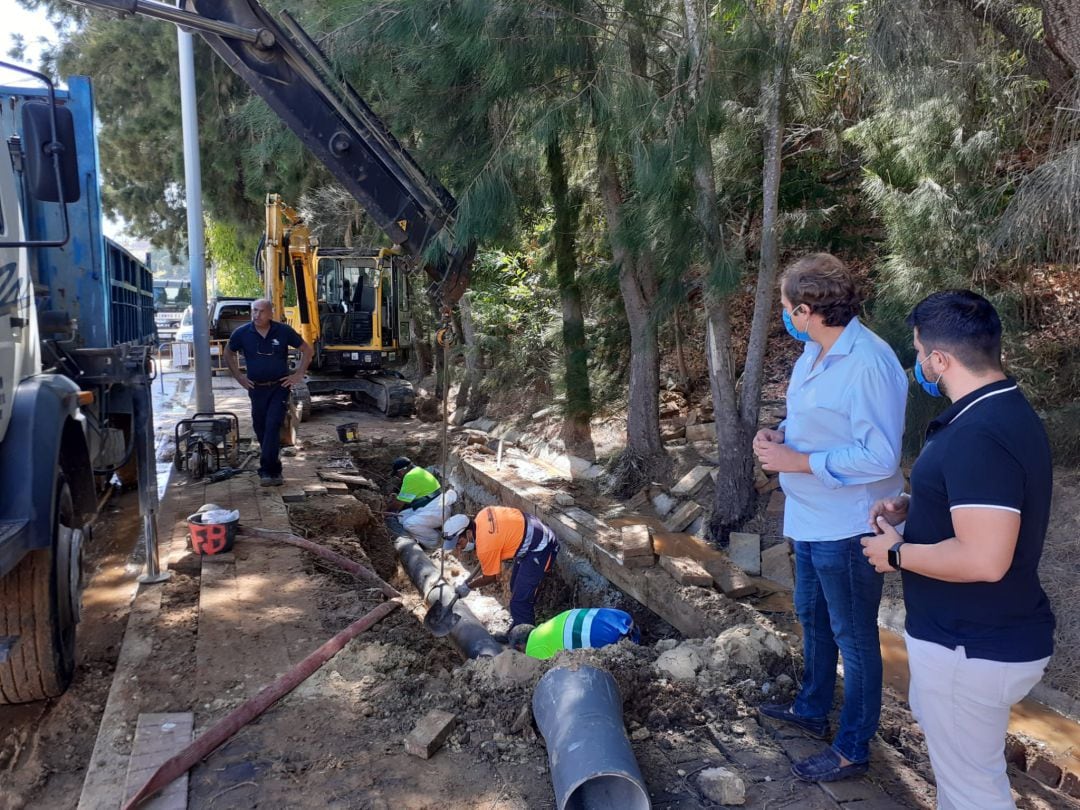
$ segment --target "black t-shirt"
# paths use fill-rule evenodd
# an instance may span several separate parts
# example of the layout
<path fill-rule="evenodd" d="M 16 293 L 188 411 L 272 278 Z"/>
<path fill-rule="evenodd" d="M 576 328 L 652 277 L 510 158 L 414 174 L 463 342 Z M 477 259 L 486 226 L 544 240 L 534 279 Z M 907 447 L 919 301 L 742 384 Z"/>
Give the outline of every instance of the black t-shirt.
<path fill-rule="evenodd" d="M 1014 381 L 1010 379 L 986 385 L 953 404 L 929 425 L 923 449 L 911 472 L 911 499 L 904 537 L 907 543 L 932 544 L 955 536 L 951 510 L 967 507 L 987 507 L 1020 513 L 1021 523 L 1013 560 L 1004 577 L 998 582 L 950 583 L 906 571 L 902 572 L 907 615 L 906 628 L 911 637 L 953 648 L 963 645 L 968 657 L 1007 662 L 1035 661 L 1050 655 L 1053 647 L 1054 616 L 1037 574 L 1051 508 L 1052 466 L 1048 439 L 1043 425 Z"/>
<path fill-rule="evenodd" d="M 301 336 L 288 325 L 280 322 L 272 321 L 266 336 L 261 336 L 251 321 L 237 328 L 230 337 L 228 344 L 230 350 L 244 354 L 248 378 L 254 382 L 265 382 L 276 381 L 290 373 L 288 358 L 289 347 L 299 348 L 303 342 Z"/>

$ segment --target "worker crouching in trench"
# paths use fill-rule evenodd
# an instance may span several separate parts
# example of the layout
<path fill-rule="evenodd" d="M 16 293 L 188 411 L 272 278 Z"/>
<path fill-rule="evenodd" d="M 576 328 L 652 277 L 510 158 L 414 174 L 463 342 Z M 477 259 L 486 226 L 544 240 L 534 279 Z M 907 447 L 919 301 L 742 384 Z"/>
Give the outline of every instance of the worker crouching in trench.
<path fill-rule="evenodd" d="M 474 518 L 463 515 L 452 515 L 443 523 L 444 551 L 474 549 L 479 562 L 479 569 L 456 586 L 455 593 L 462 598 L 471 590 L 497 582 L 504 562 L 512 561 L 510 584 L 511 597 L 509 607 L 513 626 L 535 624 L 535 605 L 538 588 L 543 579 L 553 568 L 559 549 L 558 541 L 552 530 L 534 516 L 512 507 L 491 506 L 480 510 Z"/>
<path fill-rule="evenodd" d="M 403 531 L 411 536 L 424 548 L 430 550 L 437 546 L 441 537 L 439 529 L 457 501 L 457 493 L 452 489 L 443 490 L 438 479 L 428 470 L 417 466 L 408 457 L 399 457 L 392 462 L 392 471 L 399 490 L 387 506 L 387 511 L 396 514 L 398 524 Z"/>

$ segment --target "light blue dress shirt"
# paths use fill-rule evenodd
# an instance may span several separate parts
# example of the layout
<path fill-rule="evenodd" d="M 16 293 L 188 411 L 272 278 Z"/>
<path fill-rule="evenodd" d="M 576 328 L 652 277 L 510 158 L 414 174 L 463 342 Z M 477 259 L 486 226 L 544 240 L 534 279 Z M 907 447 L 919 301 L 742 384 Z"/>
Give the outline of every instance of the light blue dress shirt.
<path fill-rule="evenodd" d="M 908 379 L 890 346 L 853 317 L 820 363 L 821 344 L 810 341 L 794 367 L 787 391 L 787 417 L 781 426 L 785 433 L 785 444 L 802 453 L 809 453 L 812 473 L 781 473 L 779 482 L 785 494 L 784 533 L 795 541 L 830 541 L 868 533 L 868 510 L 877 499 L 898 495 L 903 489 L 903 477 L 899 467 L 908 385 Z"/>

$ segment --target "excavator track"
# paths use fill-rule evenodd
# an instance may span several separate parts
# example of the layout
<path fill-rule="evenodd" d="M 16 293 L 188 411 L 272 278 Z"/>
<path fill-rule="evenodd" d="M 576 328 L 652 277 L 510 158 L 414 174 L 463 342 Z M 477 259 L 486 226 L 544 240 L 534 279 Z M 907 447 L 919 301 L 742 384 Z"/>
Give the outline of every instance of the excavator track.
<path fill-rule="evenodd" d="M 308 396 L 341 393 L 349 393 L 355 401 L 371 405 L 384 415 L 391 418 L 412 416 L 414 409 L 415 393 L 411 382 L 391 371 L 364 375 L 351 378 L 317 377 L 310 377 L 307 382 Z"/>
<path fill-rule="evenodd" d="M 372 404 L 384 415 L 390 418 L 412 416 L 414 407 L 415 392 L 410 382 L 402 378 L 385 374 L 369 376 L 363 379 L 369 384 L 362 392 L 366 399 Z"/>

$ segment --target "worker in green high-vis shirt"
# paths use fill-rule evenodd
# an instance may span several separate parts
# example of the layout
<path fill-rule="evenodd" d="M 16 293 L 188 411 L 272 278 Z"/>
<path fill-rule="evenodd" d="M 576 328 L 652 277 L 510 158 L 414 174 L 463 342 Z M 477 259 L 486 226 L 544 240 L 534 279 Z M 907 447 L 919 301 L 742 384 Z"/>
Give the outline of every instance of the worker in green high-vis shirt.
<path fill-rule="evenodd" d="M 392 470 L 398 490 L 387 505 L 387 512 L 396 513 L 397 526 L 391 526 L 396 532 L 399 527 L 428 549 L 436 547 L 441 539 L 440 526 L 452 513 L 452 506 L 457 500 L 457 494 L 451 489 L 443 490 L 438 479 L 428 470 L 416 465 L 407 457 L 399 457 L 392 462 Z"/>
<path fill-rule="evenodd" d="M 640 632 L 629 613 L 618 609 L 600 608 L 566 610 L 535 628 L 530 625 L 518 625 L 510 631 L 509 642 L 512 647 L 534 658 L 549 659 L 558 652 L 565 649 L 597 648 L 617 643 L 626 637 L 636 644 L 640 642 Z"/>

